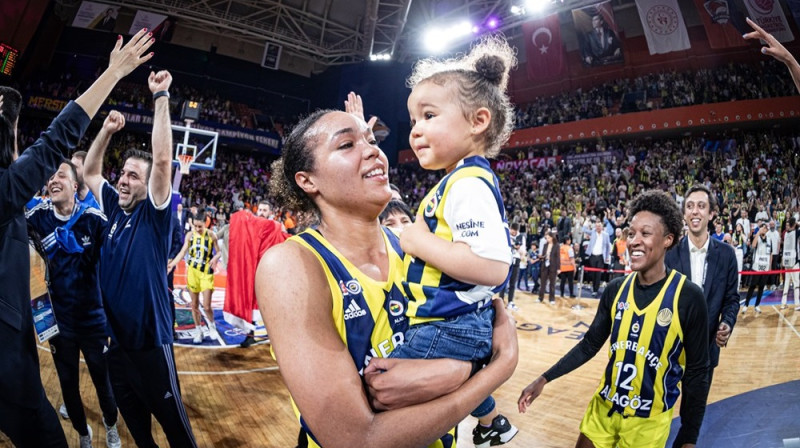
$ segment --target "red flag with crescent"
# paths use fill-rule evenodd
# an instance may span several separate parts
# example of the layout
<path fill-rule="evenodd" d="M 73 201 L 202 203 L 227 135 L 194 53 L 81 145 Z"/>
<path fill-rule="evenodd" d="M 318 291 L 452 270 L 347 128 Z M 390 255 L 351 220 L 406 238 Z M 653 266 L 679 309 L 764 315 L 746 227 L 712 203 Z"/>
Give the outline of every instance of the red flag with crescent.
<path fill-rule="evenodd" d="M 562 74 L 565 68 L 564 59 L 564 53 L 560 33 L 560 21 L 557 13 L 546 17 L 529 21 L 522 24 L 527 60 L 527 72 L 529 80 L 544 80 L 554 78 Z"/>

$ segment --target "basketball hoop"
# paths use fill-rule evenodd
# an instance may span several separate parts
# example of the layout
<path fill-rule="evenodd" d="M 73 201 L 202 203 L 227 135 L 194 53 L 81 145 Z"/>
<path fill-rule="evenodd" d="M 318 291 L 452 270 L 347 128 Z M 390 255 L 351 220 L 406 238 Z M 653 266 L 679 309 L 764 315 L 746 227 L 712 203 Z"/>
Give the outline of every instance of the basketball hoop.
<path fill-rule="evenodd" d="M 180 166 L 180 174 L 189 174 L 191 165 L 194 160 L 194 156 L 190 154 L 181 154 L 177 156 Z"/>

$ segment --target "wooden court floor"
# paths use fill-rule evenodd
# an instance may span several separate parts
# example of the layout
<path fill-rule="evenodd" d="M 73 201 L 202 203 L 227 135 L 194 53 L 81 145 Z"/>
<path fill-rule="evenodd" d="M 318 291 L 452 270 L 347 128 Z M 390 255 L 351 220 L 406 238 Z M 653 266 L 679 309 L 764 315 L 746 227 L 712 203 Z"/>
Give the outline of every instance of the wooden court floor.
<path fill-rule="evenodd" d="M 184 401 L 199 445 L 203 447 L 295 447 L 297 425 L 290 407 L 288 393 L 266 344 L 247 348 L 206 349 L 174 347 Z M 579 423 L 589 399 L 597 386 L 606 357 L 605 349 L 580 369 L 547 385 L 544 393 L 524 416 L 516 412 L 516 401 L 522 388 L 556 361 L 576 343 L 591 321 L 596 307 L 597 300 L 582 300 L 586 308 L 579 311 L 571 310 L 569 300 L 558 298 L 555 306 L 538 304 L 531 295 L 523 292 L 517 294 L 517 302 L 521 309 L 516 313 L 520 351 L 519 364 L 513 377 L 495 393 L 499 408 L 521 431 L 508 447 L 572 447 L 577 437 Z M 727 348 L 723 349 L 709 397 L 711 403 L 749 391 L 800 378 L 800 312 L 790 308 L 782 312 L 776 306 L 762 306 L 764 313 L 755 318 L 751 308 L 747 316 L 739 319 Z M 85 365 L 81 363 L 81 391 L 90 424 L 94 430 L 94 447 L 104 447 L 105 442 L 98 402 Z M 56 408 L 61 404 L 60 390 L 52 360 L 46 347 L 40 349 L 41 374 L 50 401 Z M 472 447 L 471 436 L 474 420 L 468 416 L 460 425 L 460 447 Z M 78 436 L 67 419 L 61 421 L 71 447 L 78 447 Z M 124 424 L 120 419 L 120 432 L 124 446 L 135 446 Z M 162 446 L 168 446 L 162 431 L 154 421 L 156 440 Z M 10 446 L 9 441 L 0 434 L 0 446 Z"/>

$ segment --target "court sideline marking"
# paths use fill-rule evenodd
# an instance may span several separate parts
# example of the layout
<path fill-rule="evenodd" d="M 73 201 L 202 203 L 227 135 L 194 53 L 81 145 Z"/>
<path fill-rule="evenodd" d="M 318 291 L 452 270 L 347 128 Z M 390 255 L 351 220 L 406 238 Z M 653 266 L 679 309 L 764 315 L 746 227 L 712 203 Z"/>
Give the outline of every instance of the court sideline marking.
<path fill-rule="evenodd" d="M 771 305 L 772 307 L 789 326 L 798 337 L 800 337 L 800 333 L 784 315 L 778 309 L 775 305 Z"/>

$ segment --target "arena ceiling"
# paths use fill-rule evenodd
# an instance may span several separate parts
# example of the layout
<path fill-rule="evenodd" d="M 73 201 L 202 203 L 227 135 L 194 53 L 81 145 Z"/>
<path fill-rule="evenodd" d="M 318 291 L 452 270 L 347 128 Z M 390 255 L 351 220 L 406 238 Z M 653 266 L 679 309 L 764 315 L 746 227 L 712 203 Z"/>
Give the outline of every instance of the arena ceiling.
<path fill-rule="evenodd" d="M 419 43 L 424 29 L 432 23 L 442 23 L 469 18 L 475 23 L 481 23 L 494 14 L 503 18 L 500 30 L 513 35 L 525 16 L 511 16 L 509 12 L 512 4 L 521 4 L 524 0 L 247 0 L 104 0 L 104 3 L 134 8 L 178 17 L 179 26 L 259 45 L 269 41 L 281 44 L 284 52 L 310 60 L 322 67 L 358 62 L 368 59 L 371 54 L 391 54 L 393 59 L 401 61 L 424 54 Z M 564 10 L 596 2 L 599 0 L 555 0 L 549 10 Z M 616 8 L 634 0 L 612 0 Z M 69 0 L 59 0 L 61 4 L 73 2 Z"/>

